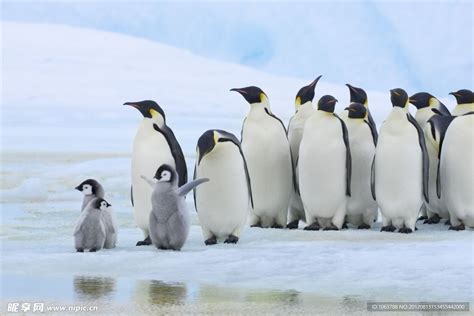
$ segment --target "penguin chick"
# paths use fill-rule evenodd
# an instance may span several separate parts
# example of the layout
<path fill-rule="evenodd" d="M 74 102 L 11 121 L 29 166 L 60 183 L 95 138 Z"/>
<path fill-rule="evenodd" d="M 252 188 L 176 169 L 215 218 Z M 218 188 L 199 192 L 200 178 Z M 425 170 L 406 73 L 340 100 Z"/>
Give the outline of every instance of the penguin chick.
<path fill-rule="evenodd" d="M 453 115 L 456 116 L 464 115 L 465 114 L 474 111 L 474 93 L 470 90 L 466 89 L 462 89 L 455 92 L 448 93 L 456 98 L 457 104 L 453 110 Z"/>
<path fill-rule="evenodd" d="M 89 249 L 90 252 L 94 252 L 103 248 L 106 236 L 106 228 L 103 219 L 103 213 L 111 206 L 107 201 L 102 198 L 96 198 L 89 203 L 81 214 L 74 230 L 75 246 L 77 252 L 84 252 L 85 249 Z"/>
<path fill-rule="evenodd" d="M 186 208 L 185 199 L 186 194 L 199 185 L 210 180 L 207 178 L 201 178 L 188 183 L 178 188 L 178 174 L 172 166 L 163 163 L 158 169 L 154 177 L 157 181 L 156 183 L 141 174 L 141 176 L 153 189 L 151 200 L 152 208 L 149 219 L 149 228 L 151 240 L 156 248 L 164 250 L 180 250 L 188 237 L 190 224 L 189 213 Z"/>
<path fill-rule="evenodd" d="M 116 247 L 118 228 L 117 222 L 116 221 L 116 217 L 112 207 L 108 207 L 105 211 L 102 212 L 102 219 L 104 223 L 106 231 L 106 236 L 104 246 L 105 249 L 111 249 Z"/>
<path fill-rule="evenodd" d="M 100 198 L 104 198 L 104 190 L 102 186 L 97 180 L 93 179 L 89 179 L 85 180 L 75 188 L 77 190 L 83 193 L 84 196 L 81 211 L 83 211 L 89 202 L 97 197 Z"/>

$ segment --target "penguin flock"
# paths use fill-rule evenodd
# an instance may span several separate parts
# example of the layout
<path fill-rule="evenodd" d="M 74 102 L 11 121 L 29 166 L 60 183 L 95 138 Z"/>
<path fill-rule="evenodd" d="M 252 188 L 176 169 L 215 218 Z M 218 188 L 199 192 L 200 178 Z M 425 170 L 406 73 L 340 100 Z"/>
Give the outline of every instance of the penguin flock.
<path fill-rule="evenodd" d="M 137 226 L 142 230 L 144 239 L 137 242 L 137 246 L 154 244 L 158 249 L 180 250 L 188 236 L 190 223 L 185 201 L 186 194 L 194 189 L 194 203 L 201 226 L 205 244 L 237 243 L 245 226 L 282 229 L 297 229 L 300 221 L 306 223 L 304 230 L 338 230 L 352 226 L 359 229 L 370 229 L 381 211 L 383 232 L 413 233 L 418 219 L 432 225 L 444 218 L 450 230 L 462 230 L 474 226 L 474 93 L 465 89 L 450 93 L 458 101 L 451 113 L 443 103 L 431 94 L 423 92 L 410 96 L 401 88 L 390 90 L 391 111 L 378 130 L 369 109 L 367 94 L 363 89 L 347 84 L 350 94 L 350 104 L 339 115 L 335 113 L 337 98 L 325 94 L 314 106 L 313 101 L 320 76 L 297 92 L 295 99 L 295 112 L 287 127 L 271 110 L 268 95 L 256 86 L 230 89 L 241 95 L 251 107 L 243 122 L 240 140 L 233 134 L 221 129 L 211 129 L 203 133 L 197 141 L 193 181 L 189 182 L 183 152 L 171 128 L 167 125 L 164 110 L 152 100 L 124 103 L 139 110 L 143 117 L 134 140 L 131 167 L 131 201 Z M 88 179 L 77 187 L 84 195 L 81 215 L 74 232 L 76 251 L 115 248 L 117 227 L 111 206 L 104 198 L 104 190 L 96 180 Z M 414 118 L 408 110 L 410 103 L 418 109 Z"/>

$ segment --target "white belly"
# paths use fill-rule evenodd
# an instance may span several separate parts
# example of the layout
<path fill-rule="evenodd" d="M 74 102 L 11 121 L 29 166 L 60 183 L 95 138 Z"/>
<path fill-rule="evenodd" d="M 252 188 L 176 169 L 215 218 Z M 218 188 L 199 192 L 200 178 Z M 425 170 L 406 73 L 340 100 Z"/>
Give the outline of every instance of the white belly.
<path fill-rule="evenodd" d="M 433 116 L 434 112 L 432 112 L 432 108 L 430 107 L 426 107 L 418 110 L 417 111 L 415 115 L 415 118 L 420 127 L 423 129 L 429 119 Z"/>
<path fill-rule="evenodd" d="M 394 225 L 398 227 L 397 223 L 401 222 L 414 223 L 423 202 L 422 195 L 422 154 L 419 143 L 417 131 L 413 125 L 406 118 L 406 114 L 402 110 L 394 109 L 387 120 L 383 123 L 380 132 L 376 150 L 375 171 L 376 194 L 377 202 L 384 217 L 395 221 Z"/>
<path fill-rule="evenodd" d="M 444 141 L 441 156 L 441 171 L 442 199 L 445 202 L 450 214 L 460 220 L 467 226 L 474 227 L 474 114 L 456 118 L 451 124 L 448 129 Z"/>
<path fill-rule="evenodd" d="M 368 212 L 373 213 L 374 219 L 377 211 L 377 205 L 372 196 L 371 189 L 371 168 L 373 159 L 375 152 L 375 147 L 369 125 L 358 120 L 348 119 L 346 123 L 348 130 L 352 162 L 351 191 L 351 195 L 348 199 L 347 215 L 362 215 Z"/>
<path fill-rule="evenodd" d="M 244 126 L 243 133 L 242 150 L 247 161 L 251 181 L 254 200 L 254 205 L 253 212 L 258 216 L 263 216 L 271 218 L 275 218 L 282 212 L 287 212 L 291 192 L 293 188 L 292 181 L 292 169 L 290 148 L 283 128 L 279 122 L 270 117 L 265 117 L 259 120 L 253 120 L 248 117 Z"/>
<path fill-rule="evenodd" d="M 236 145 L 229 143 L 218 143 L 219 148 L 215 148 L 212 152 L 204 156 L 196 170 L 196 178 L 210 178 L 209 182 L 202 184 L 196 188 L 196 202 L 199 219 L 203 230 L 207 230 L 220 239 L 228 236 L 238 229 L 242 228 L 246 221 L 248 212 L 250 207 L 250 202 L 243 160 Z"/>
<path fill-rule="evenodd" d="M 165 138 L 159 133 L 155 131 L 144 137 L 143 134 L 138 134 L 134 142 L 132 160 L 132 190 L 134 205 L 134 216 L 136 225 L 144 231 L 145 235 L 148 235 L 149 214 L 152 208 L 151 201 L 152 187 L 139 176 L 143 175 L 149 178 L 153 178 L 159 166 L 166 163 L 175 168 L 175 163 Z"/>
<path fill-rule="evenodd" d="M 300 184 L 300 191 L 307 218 L 309 224 L 311 218 L 331 218 L 339 208 L 347 202 L 346 197 L 346 149 L 343 140 L 342 129 L 340 121 L 332 115 L 316 113 L 307 120 L 303 137 L 300 147 L 298 168 Z"/>

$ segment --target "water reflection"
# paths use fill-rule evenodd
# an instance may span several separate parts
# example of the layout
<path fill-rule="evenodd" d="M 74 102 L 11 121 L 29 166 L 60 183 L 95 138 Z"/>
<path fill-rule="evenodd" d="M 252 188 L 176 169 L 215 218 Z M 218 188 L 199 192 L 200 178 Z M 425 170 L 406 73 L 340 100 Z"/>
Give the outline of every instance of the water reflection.
<path fill-rule="evenodd" d="M 169 304 L 178 305 L 186 303 L 186 298 L 187 292 L 186 285 L 181 283 L 165 283 L 161 281 L 155 280 L 139 280 L 136 282 L 135 295 L 135 299 L 138 304 L 143 304 L 162 305 Z"/>
<path fill-rule="evenodd" d="M 78 299 L 83 300 L 99 299 L 100 298 L 107 297 L 113 294 L 115 291 L 116 282 L 114 278 L 105 277 L 83 276 L 75 276 L 73 282 L 74 288 L 74 292 Z"/>

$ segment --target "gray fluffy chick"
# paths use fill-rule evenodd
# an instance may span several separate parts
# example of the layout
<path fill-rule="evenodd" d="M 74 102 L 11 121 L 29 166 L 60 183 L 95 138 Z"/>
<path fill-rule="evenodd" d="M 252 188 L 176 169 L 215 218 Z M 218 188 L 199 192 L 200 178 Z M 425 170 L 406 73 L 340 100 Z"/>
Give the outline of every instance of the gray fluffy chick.
<path fill-rule="evenodd" d="M 150 236 L 153 244 L 159 249 L 166 250 L 180 250 L 188 237 L 190 225 L 190 215 L 186 208 L 185 197 L 187 193 L 197 186 L 210 180 L 206 178 L 194 180 L 178 188 L 178 176 L 174 168 L 166 164 L 162 164 L 158 169 L 155 175 L 156 183 L 142 175 L 141 177 L 153 187 L 153 191 L 151 199 L 152 205 L 152 210 L 150 214 L 149 225 Z"/>
<path fill-rule="evenodd" d="M 106 227 L 103 220 L 103 213 L 111 206 L 108 202 L 101 198 L 94 198 L 86 207 L 81 214 L 74 231 L 75 245 L 77 252 L 84 252 L 85 249 L 89 249 L 90 252 L 94 252 L 103 248 L 106 236 Z"/>

